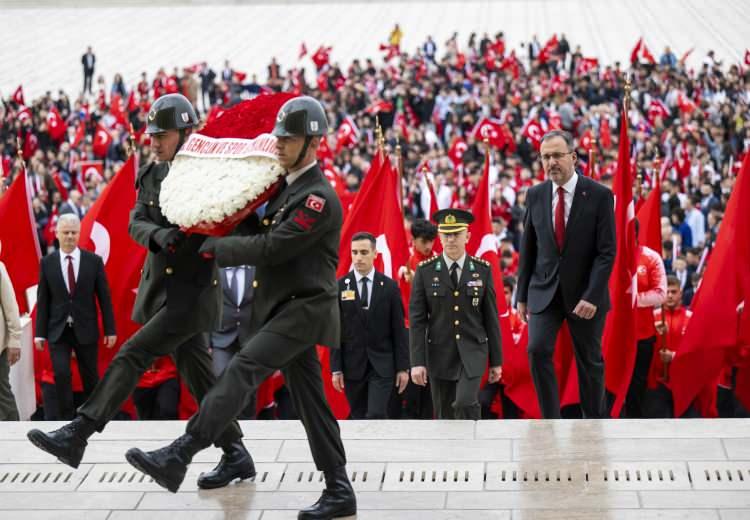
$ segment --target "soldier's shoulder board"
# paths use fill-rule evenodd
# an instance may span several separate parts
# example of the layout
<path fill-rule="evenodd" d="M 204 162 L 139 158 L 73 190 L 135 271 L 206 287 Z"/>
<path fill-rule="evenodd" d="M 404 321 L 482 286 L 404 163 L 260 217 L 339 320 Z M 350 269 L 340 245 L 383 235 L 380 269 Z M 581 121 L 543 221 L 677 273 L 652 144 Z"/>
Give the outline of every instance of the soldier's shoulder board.
<path fill-rule="evenodd" d="M 475 262 L 479 264 L 483 265 L 489 268 L 490 267 L 491 267 L 490 263 L 483 259 L 479 257 L 473 256 L 471 256 L 471 259 Z"/>
<path fill-rule="evenodd" d="M 428 265 L 434 262 L 440 258 L 439 254 L 434 256 L 426 260 L 421 261 L 418 265 L 418 267 L 420 267 Z"/>

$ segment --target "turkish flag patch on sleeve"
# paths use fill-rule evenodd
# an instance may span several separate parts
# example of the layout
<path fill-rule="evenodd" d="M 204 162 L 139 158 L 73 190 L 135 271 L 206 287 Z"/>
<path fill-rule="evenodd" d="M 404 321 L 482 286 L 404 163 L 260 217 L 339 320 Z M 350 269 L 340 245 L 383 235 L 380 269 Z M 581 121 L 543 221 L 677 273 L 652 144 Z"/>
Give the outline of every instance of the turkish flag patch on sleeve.
<path fill-rule="evenodd" d="M 320 213 L 322 212 L 326 202 L 327 201 L 323 198 L 313 194 L 310 194 L 306 200 L 305 205 L 308 208 L 316 212 Z"/>

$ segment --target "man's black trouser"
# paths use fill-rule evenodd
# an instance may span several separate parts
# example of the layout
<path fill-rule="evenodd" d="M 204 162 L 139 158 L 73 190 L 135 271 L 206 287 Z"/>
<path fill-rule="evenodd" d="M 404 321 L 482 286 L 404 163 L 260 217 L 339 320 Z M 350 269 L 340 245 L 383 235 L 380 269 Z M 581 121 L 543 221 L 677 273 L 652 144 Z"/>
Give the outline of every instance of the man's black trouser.
<path fill-rule="evenodd" d="M 193 332 L 179 333 L 168 333 L 168 320 L 166 307 L 162 307 L 149 321 L 124 344 L 109 366 L 89 398 L 78 410 L 79 414 L 97 423 L 101 427 L 115 415 L 125 401 L 135 389 L 143 373 L 161 356 L 171 355 L 180 374 L 194 397 L 200 403 L 209 390 L 216 382 L 206 334 Z M 226 423 L 222 431 L 212 438 L 218 446 L 223 447 L 241 439 L 242 433 L 233 416 Z"/>
<path fill-rule="evenodd" d="M 234 356 L 217 382 L 201 401 L 199 411 L 189 420 L 186 431 L 207 445 L 219 437 L 225 429 L 244 408 L 261 383 L 276 370 L 281 370 L 296 410 L 306 431 L 312 455 L 318 469 L 326 472 L 345 465 L 346 459 L 338 425 L 324 394 L 320 363 L 315 345 L 304 344 L 290 338 L 261 330 L 242 346 L 241 350 Z"/>

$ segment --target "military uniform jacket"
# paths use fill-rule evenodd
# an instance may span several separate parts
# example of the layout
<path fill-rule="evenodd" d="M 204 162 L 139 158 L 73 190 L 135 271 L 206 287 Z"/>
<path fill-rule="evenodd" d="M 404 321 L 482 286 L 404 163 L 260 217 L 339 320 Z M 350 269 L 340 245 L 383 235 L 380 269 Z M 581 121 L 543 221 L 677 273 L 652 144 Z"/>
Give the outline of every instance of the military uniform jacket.
<path fill-rule="evenodd" d="M 336 274 L 342 217 L 342 209 L 337 196 L 319 168 L 316 164 L 269 201 L 262 220 L 255 213 L 238 226 L 235 236 L 215 240 L 214 253 L 220 266 L 254 265 L 256 269 L 254 284 L 255 293 L 251 310 L 251 331 L 255 333 L 261 330 L 282 335 L 306 344 L 319 344 L 335 348 L 339 346 L 340 329 Z"/>
<path fill-rule="evenodd" d="M 481 377 L 486 370 L 488 357 L 491 366 L 501 366 L 501 341 L 495 293 L 489 263 L 467 254 L 457 288 L 454 288 L 444 258 L 440 255 L 419 264 L 414 277 L 409 308 L 410 318 L 410 353 L 412 366 L 427 366 L 429 376 L 449 380 L 457 380 L 462 366 L 469 377 Z"/>
<path fill-rule="evenodd" d="M 132 319 L 136 322 L 144 324 L 166 305 L 170 325 L 169 332 L 209 332 L 219 327 L 222 305 L 222 297 L 216 262 L 202 257 L 198 251 L 206 237 L 202 235 L 192 234 L 173 252 L 161 249 L 153 239 L 154 233 L 163 228 L 177 227 L 169 222 L 162 213 L 159 204 L 159 195 L 162 181 L 166 178 L 169 168 L 168 163 L 152 163 L 140 169 L 137 180 L 138 195 L 135 206 L 130 215 L 129 234 L 135 241 L 148 249 L 133 310 Z"/>

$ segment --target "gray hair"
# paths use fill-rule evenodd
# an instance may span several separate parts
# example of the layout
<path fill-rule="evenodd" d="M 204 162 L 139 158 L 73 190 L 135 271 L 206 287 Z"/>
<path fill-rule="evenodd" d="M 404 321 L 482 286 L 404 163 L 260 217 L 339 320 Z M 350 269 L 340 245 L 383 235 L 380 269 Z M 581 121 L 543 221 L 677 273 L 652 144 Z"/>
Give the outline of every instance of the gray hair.
<path fill-rule="evenodd" d="M 58 216 L 58 224 L 68 223 L 75 224 L 80 228 L 80 219 L 76 214 L 72 213 L 66 213 Z"/>
<path fill-rule="evenodd" d="M 564 130 L 551 130 L 543 135 L 542 139 L 540 144 L 544 142 L 553 138 L 558 137 L 562 138 L 565 142 L 567 146 L 568 151 L 571 152 L 575 150 L 574 145 L 574 140 L 572 135 L 568 132 Z"/>

